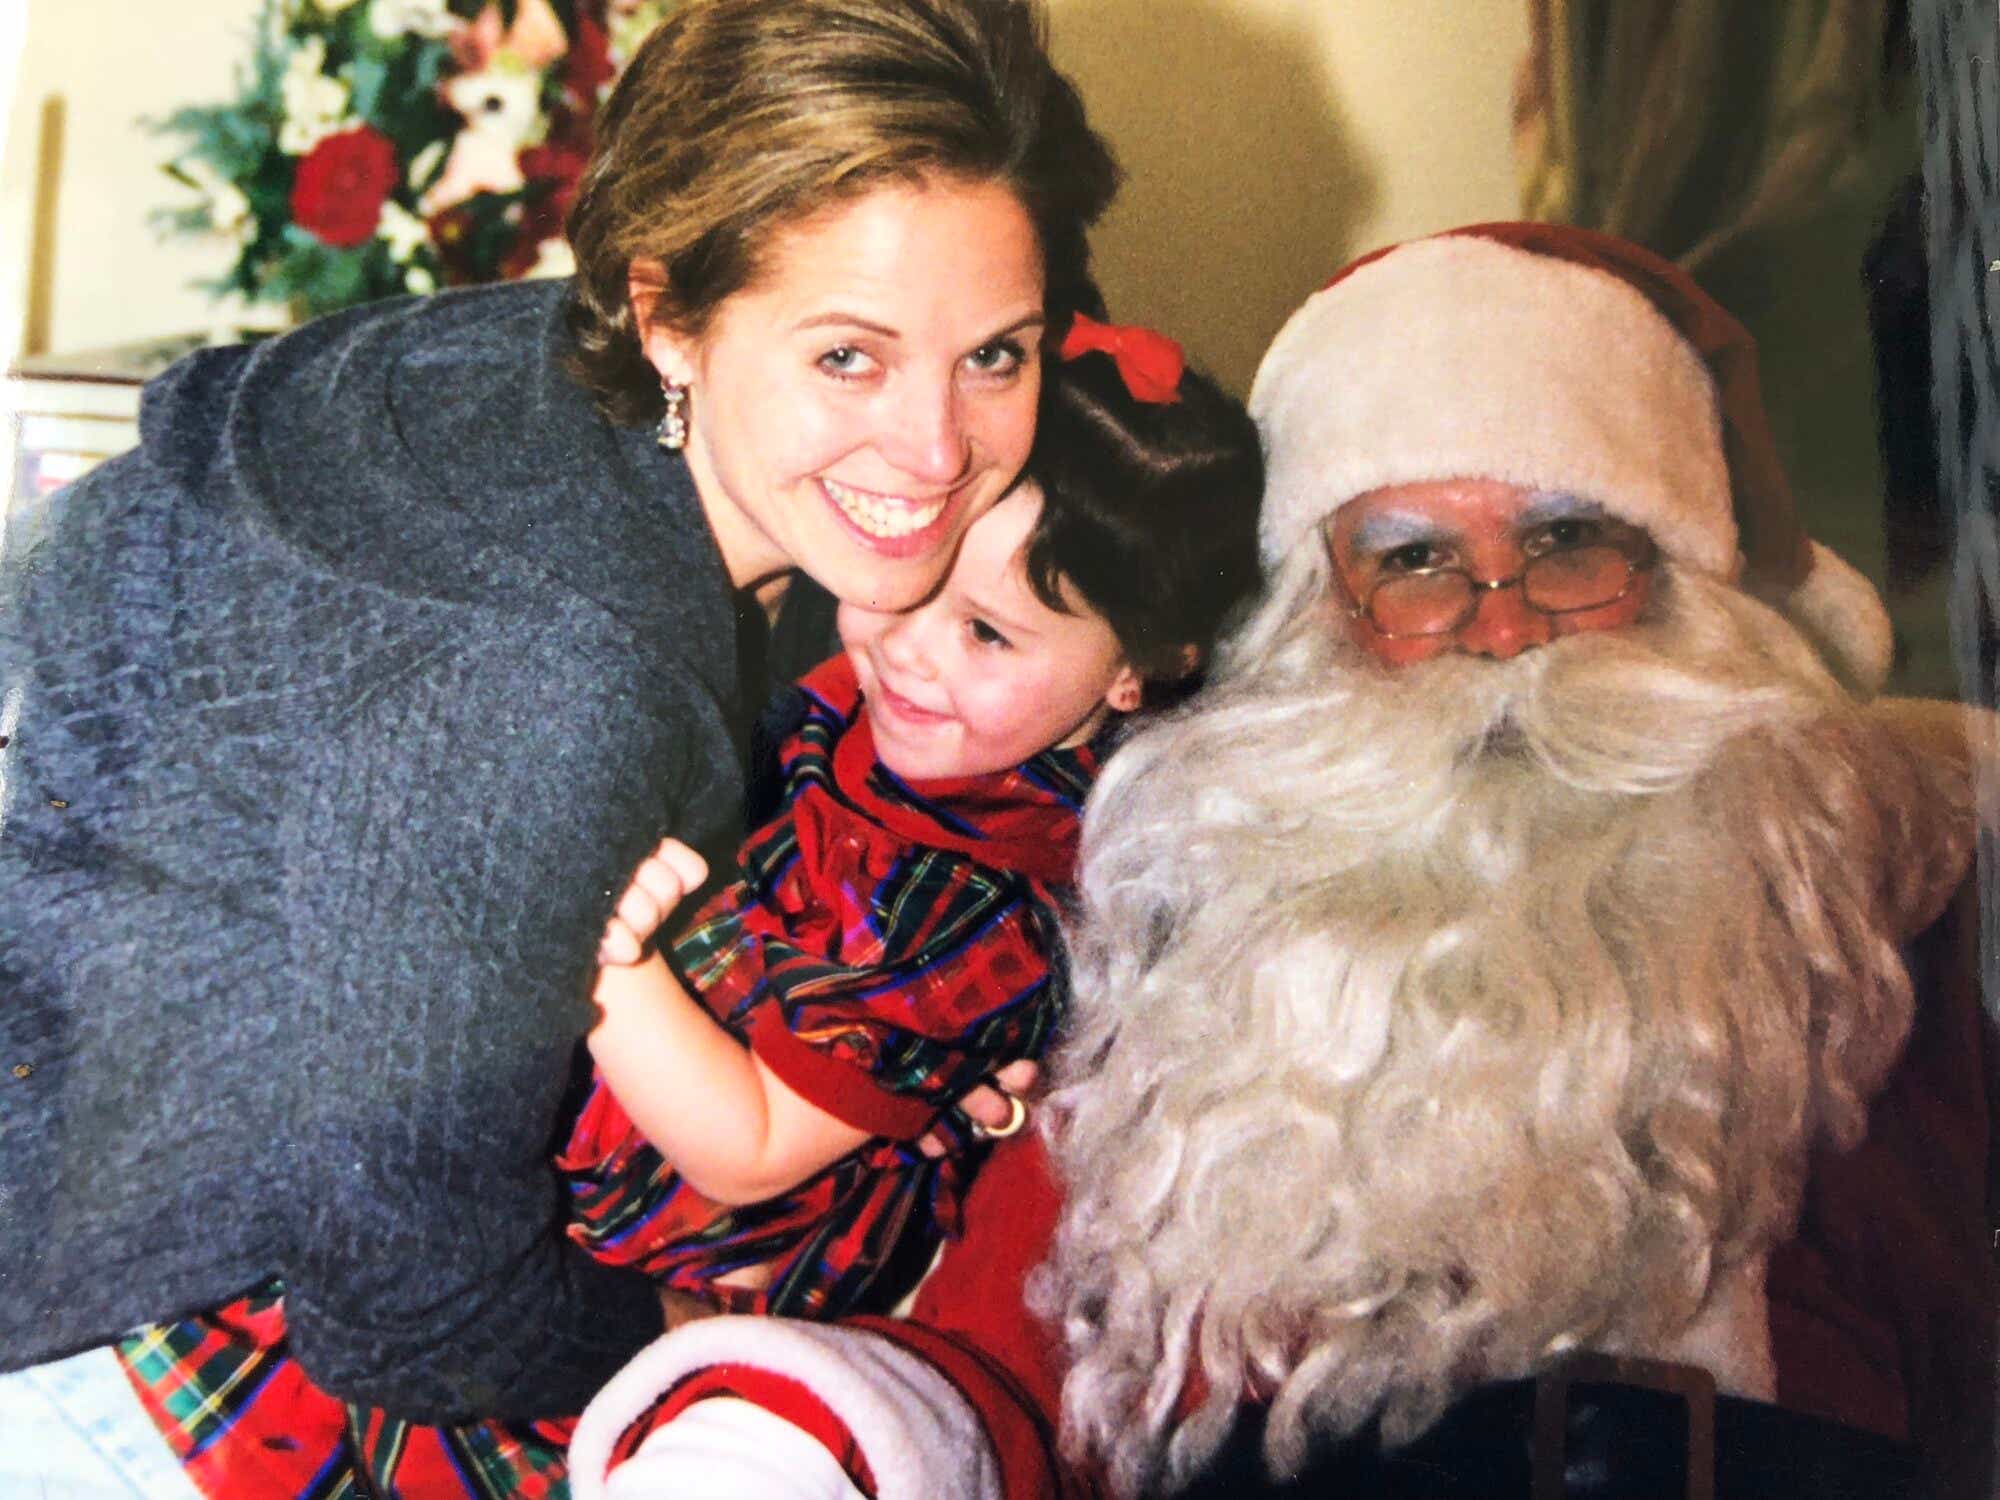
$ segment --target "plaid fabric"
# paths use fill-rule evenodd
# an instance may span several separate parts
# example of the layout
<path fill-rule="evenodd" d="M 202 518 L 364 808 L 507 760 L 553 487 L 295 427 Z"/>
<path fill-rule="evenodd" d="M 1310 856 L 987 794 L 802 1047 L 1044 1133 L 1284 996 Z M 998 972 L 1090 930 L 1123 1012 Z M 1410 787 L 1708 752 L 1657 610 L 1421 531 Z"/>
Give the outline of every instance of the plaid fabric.
<path fill-rule="evenodd" d="M 570 1235 L 602 1261 L 633 1267 L 684 1289 L 721 1298 L 736 1310 L 828 1319 L 860 1308 L 893 1305 L 928 1263 L 940 1235 L 957 1230 L 957 1206 L 970 1177 L 970 1164 L 960 1159 L 925 1160 L 912 1146 L 876 1140 L 779 1199 L 737 1208 L 711 1204 L 685 1185 L 664 1158 L 630 1127 L 610 1090 L 598 1079 L 584 1114 L 587 1127 L 606 1132 L 611 1144 L 602 1158 L 570 1166 Z M 715 1278 L 755 1264 L 769 1267 L 772 1282 L 761 1291 L 716 1287 Z"/>
<path fill-rule="evenodd" d="M 1050 968 L 1055 892 L 1072 871 L 1080 808 L 1098 764 L 1090 749 L 1049 752 L 1008 773 L 947 783 L 904 784 L 876 762 L 851 668 L 839 657 L 803 680 L 808 712 L 784 748 L 785 810 L 743 845 L 738 880 L 705 907 L 673 951 L 675 967 L 726 1027 L 749 1040 L 792 1087 L 844 1118 L 894 1122 L 896 1128 L 777 1200 L 733 1209 L 702 1200 L 637 1133 L 598 1076 L 555 1162 L 569 1184 L 569 1236 L 594 1256 L 727 1301 L 735 1308 L 823 1318 L 891 1305 L 924 1271 L 941 1236 L 953 1232 L 975 1158 L 925 1159 L 908 1143 L 934 1115 L 1004 1060 L 1040 1054 L 1058 1017 Z M 281 1287 L 275 1282 L 211 1314 L 146 1329 L 120 1346 L 120 1357 L 143 1402 L 200 1490 L 221 1500 L 502 1500 L 565 1496 L 566 1422 L 419 1427 L 341 1402 L 307 1381 L 285 1346 Z M 714 1278 L 745 1265 L 769 1265 L 772 1282 L 757 1293 L 713 1286 Z"/>
<path fill-rule="evenodd" d="M 371 1500 L 371 1496 L 464 1497 L 468 1500 L 540 1500 L 567 1495 L 563 1455 L 568 1425 L 483 1423 L 463 1428 L 427 1428 L 392 1421 L 379 1412 L 349 1407 L 314 1386 L 290 1355 L 284 1340 L 281 1285 L 274 1282 L 210 1314 L 146 1329 L 120 1343 L 118 1355 L 142 1403 L 198 1488 L 207 1495 L 238 1500 Z"/>
<path fill-rule="evenodd" d="M 299 1394 L 314 1394 L 284 1350 L 280 1290 L 274 1283 L 203 1318 L 152 1327 L 122 1342 L 118 1353 L 141 1401 L 198 1487 L 209 1494 L 347 1497 L 356 1495 L 351 1466 L 344 1462 L 345 1415 L 337 1403 L 296 1402 Z M 287 1420 L 275 1425 L 268 1418 L 282 1412 Z M 316 1419 L 294 1423 L 294 1412 Z"/>
<path fill-rule="evenodd" d="M 787 786 L 784 814 L 749 838 L 739 856 L 739 878 L 704 909 L 672 949 L 675 966 L 721 1021 L 764 1051 L 773 1025 L 852 1073 L 787 1067 L 791 1049 L 772 1048 L 765 1060 L 813 1102 L 867 1130 L 884 1114 L 901 1120 L 904 1139 L 921 1134 L 935 1114 L 1009 1058 L 1040 1055 L 1056 1016 L 1047 955 L 1055 942 L 1053 886 L 1071 875 L 1080 811 L 1097 764 L 1090 749 L 1045 752 L 1022 766 L 995 775 L 910 786 L 877 762 L 851 665 L 841 656 L 804 679 L 808 716 L 783 749 Z"/>

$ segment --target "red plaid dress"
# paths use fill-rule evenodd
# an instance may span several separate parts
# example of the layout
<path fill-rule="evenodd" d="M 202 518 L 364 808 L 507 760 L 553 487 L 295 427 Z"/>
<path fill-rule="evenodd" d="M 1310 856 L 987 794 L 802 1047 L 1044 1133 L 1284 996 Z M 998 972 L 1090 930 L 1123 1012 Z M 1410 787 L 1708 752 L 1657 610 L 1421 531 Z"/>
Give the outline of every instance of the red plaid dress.
<path fill-rule="evenodd" d="M 940 1238 L 952 1233 L 974 1161 L 964 1155 L 928 1161 L 911 1144 L 952 1101 L 1006 1060 L 1040 1054 L 1058 1017 L 1049 961 L 1057 891 L 1071 876 L 1080 808 L 1098 764 L 1091 749 L 1046 752 L 1010 772 L 947 782 L 904 783 L 877 762 L 851 667 L 842 656 L 804 678 L 805 719 L 781 750 L 786 784 L 783 812 L 742 846 L 737 880 L 706 906 L 673 948 L 675 967 L 708 1007 L 797 1092 L 877 1139 L 777 1200 L 733 1209 L 702 1200 L 638 1134 L 598 1075 L 555 1162 L 570 1187 L 568 1234 L 597 1257 L 699 1292 L 733 1268 L 761 1263 L 774 1273 L 765 1291 L 728 1294 L 735 1306 L 818 1318 L 889 1307 L 923 1273 Z M 565 1495 L 563 1421 L 422 1428 L 341 1402 L 309 1383 L 284 1345 L 282 1288 L 273 1283 L 212 1314 L 142 1330 L 119 1350 L 139 1395 L 201 1490 L 217 1497 L 532 1497 Z"/>

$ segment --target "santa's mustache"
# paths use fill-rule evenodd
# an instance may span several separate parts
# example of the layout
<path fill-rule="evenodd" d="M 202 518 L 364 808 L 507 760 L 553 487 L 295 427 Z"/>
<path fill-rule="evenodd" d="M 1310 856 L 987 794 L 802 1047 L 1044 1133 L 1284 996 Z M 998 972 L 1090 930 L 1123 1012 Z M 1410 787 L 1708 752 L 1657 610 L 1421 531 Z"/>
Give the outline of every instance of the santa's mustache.
<path fill-rule="evenodd" d="M 1430 661 L 1386 668 L 1340 637 L 1327 640 L 1325 670 L 1357 703 L 1375 705 L 1388 720 L 1406 722 L 1408 734 L 1432 736 L 1452 765 L 1474 773 L 1496 761 L 1538 770 L 1577 790 L 1641 795 L 1679 784 L 1711 762 L 1720 747 L 1743 733 L 1822 710 L 1838 689 L 1810 652 L 1785 650 L 1786 641 L 1748 613 L 1760 608 L 1703 579 L 1666 581 L 1653 618 L 1622 630 L 1569 633 L 1506 660 L 1451 651 Z"/>

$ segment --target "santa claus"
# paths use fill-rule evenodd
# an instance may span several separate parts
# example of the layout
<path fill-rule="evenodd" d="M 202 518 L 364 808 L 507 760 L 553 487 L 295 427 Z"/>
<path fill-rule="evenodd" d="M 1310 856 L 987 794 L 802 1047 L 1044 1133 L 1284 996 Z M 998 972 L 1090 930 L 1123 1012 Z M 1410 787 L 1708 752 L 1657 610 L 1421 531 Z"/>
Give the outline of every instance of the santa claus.
<path fill-rule="evenodd" d="M 652 1347 L 592 1405 L 571 1452 L 578 1495 L 1028 1496 L 1111 1490 L 1389 1494 L 1987 1495 L 1992 1484 L 1995 1280 L 1989 1233 L 1990 1044 L 1973 965 L 1971 723 L 1954 707 L 1873 700 L 1889 662 L 1888 622 L 1866 582 L 1802 533 L 1764 424 L 1749 338 L 1681 272 L 1622 241 L 1543 225 L 1485 225 L 1396 247 L 1351 266 L 1294 315 L 1261 365 L 1251 403 L 1267 446 L 1266 595 L 1195 704 L 1137 734 L 1110 764 L 1090 807 L 1072 945 L 1074 1008 L 1039 1140 L 1001 1146 L 965 1205 L 965 1226 L 906 1317 L 823 1327 L 721 1317 L 689 1324 Z"/>

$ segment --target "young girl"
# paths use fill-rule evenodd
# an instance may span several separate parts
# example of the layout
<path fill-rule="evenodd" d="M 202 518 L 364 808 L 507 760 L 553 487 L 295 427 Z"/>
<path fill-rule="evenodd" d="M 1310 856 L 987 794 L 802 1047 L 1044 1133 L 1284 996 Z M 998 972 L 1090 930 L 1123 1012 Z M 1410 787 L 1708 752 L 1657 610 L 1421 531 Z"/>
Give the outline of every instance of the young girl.
<path fill-rule="evenodd" d="M 1058 1019 L 1055 912 L 1071 871 L 1083 798 L 1124 714 L 1184 693 L 1229 608 L 1254 585 L 1261 462 L 1249 418 L 1156 333 L 1077 320 L 1046 376 L 1034 450 L 1020 485 L 971 527 L 942 590 L 915 610 L 894 616 L 843 605 L 838 622 L 844 653 L 806 677 L 782 751 L 782 811 L 740 850 L 736 879 L 700 912 L 672 950 L 601 970 L 590 1089 L 556 1160 L 570 1181 L 570 1235 L 601 1260 L 737 1307 L 821 1317 L 889 1307 L 920 1274 L 952 1222 L 978 1153 L 928 1156 L 914 1145 L 951 1104 L 1006 1061 L 1038 1055 Z M 282 1305 L 267 1296 L 127 1342 L 127 1367 L 197 1483 L 213 1494 L 332 1494 L 328 1477 L 358 1471 L 386 1494 L 448 1497 L 548 1494 L 559 1478 L 565 1423 L 494 1422 L 424 1429 L 319 1393 L 283 1349 Z M 640 872 L 606 938 L 607 959 L 637 958 L 637 942 L 704 873 L 693 853 L 670 844 Z"/>

